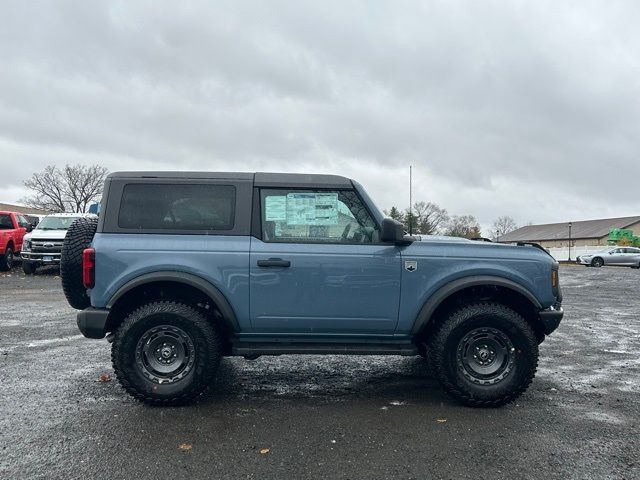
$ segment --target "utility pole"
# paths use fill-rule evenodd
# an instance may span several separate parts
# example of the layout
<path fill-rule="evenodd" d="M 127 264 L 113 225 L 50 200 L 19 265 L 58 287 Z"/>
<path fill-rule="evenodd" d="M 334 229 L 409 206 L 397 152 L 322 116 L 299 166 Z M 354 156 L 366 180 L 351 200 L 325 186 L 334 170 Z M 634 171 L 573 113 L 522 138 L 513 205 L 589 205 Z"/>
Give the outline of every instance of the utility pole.
<path fill-rule="evenodd" d="M 572 226 L 572 222 L 570 222 L 568 223 L 569 233 L 569 248 L 568 257 L 568 261 L 571 261 L 571 244 L 572 240 L 571 238 Z"/>
<path fill-rule="evenodd" d="M 409 209 L 409 235 L 413 234 L 412 230 L 413 228 L 412 201 L 412 167 L 410 164 L 410 172 L 409 191 L 409 195 L 410 199 L 409 204 L 410 202 Z"/>

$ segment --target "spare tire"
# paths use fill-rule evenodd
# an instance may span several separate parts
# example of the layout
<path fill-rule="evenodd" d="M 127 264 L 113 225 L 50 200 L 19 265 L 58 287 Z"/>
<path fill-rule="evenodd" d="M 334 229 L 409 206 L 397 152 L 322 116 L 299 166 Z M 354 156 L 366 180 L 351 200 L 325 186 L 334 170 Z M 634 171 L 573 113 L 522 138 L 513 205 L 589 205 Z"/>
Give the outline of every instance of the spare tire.
<path fill-rule="evenodd" d="M 61 253 L 60 272 L 63 290 L 69 304 L 76 309 L 84 309 L 90 306 L 90 300 L 82 280 L 82 255 L 84 250 L 89 247 L 95 234 L 97 226 L 98 219 L 94 217 L 81 217 L 74 221 L 69 228 L 66 234 L 63 244 Z"/>

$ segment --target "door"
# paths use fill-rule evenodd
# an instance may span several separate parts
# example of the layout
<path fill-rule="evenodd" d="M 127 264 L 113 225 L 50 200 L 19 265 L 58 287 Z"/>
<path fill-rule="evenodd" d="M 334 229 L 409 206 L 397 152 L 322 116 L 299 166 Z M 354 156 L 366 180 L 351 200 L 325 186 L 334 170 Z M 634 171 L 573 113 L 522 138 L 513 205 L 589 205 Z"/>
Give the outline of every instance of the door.
<path fill-rule="evenodd" d="M 21 251 L 24 236 L 30 228 L 30 224 L 28 220 L 24 216 L 20 215 L 16 215 L 16 219 L 20 228 L 20 231 L 16 237 L 16 251 Z"/>
<path fill-rule="evenodd" d="M 628 247 L 623 249 L 624 253 L 623 255 L 624 259 L 624 265 L 629 266 L 637 266 L 640 258 L 640 249 Z"/>
<path fill-rule="evenodd" d="M 257 333 L 284 333 L 314 335 L 333 334 L 367 334 L 380 335 L 393 334 L 397 323 L 400 292 L 401 260 L 398 247 L 380 242 L 380 229 L 355 191 L 351 190 L 262 189 L 260 193 L 260 234 L 252 237 L 250 260 L 250 311 L 253 331 Z"/>
<path fill-rule="evenodd" d="M 624 265 L 625 261 L 625 256 L 622 248 L 617 248 L 611 251 L 610 251 L 609 255 L 605 256 L 605 264 L 610 265 Z"/>

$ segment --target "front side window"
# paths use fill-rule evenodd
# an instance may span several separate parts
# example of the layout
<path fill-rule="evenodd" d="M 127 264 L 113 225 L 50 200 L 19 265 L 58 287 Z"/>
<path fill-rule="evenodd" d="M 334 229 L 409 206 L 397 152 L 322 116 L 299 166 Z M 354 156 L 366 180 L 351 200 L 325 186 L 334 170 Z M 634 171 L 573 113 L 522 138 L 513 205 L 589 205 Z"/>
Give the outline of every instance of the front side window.
<path fill-rule="evenodd" d="M 143 230 L 192 230 L 196 231 L 229 230 L 234 226 L 236 187 L 229 185 L 185 184 L 129 184 L 124 186 L 118 219 L 119 228 Z"/>
<path fill-rule="evenodd" d="M 26 228 L 30 225 L 29 221 L 23 216 L 19 215 L 17 216 L 18 222 L 20 227 Z"/>
<path fill-rule="evenodd" d="M 379 241 L 378 227 L 356 193 L 350 190 L 340 190 L 336 191 L 269 189 L 261 191 L 262 227 L 262 239 L 268 242 L 306 242 L 329 243 L 375 243 Z"/>

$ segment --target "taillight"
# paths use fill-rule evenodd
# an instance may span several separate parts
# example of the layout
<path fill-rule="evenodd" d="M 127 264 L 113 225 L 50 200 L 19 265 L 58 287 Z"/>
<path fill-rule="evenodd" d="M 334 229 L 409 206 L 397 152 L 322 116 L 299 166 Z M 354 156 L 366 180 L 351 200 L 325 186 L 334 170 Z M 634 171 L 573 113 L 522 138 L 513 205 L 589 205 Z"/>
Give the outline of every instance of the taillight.
<path fill-rule="evenodd" d="M 88 248 L 83 251 L 82 258 L 82 272 L 83 284 L 85 288 L 93 288 L 95 284 L 95 250 L 92 248 Z"/>

